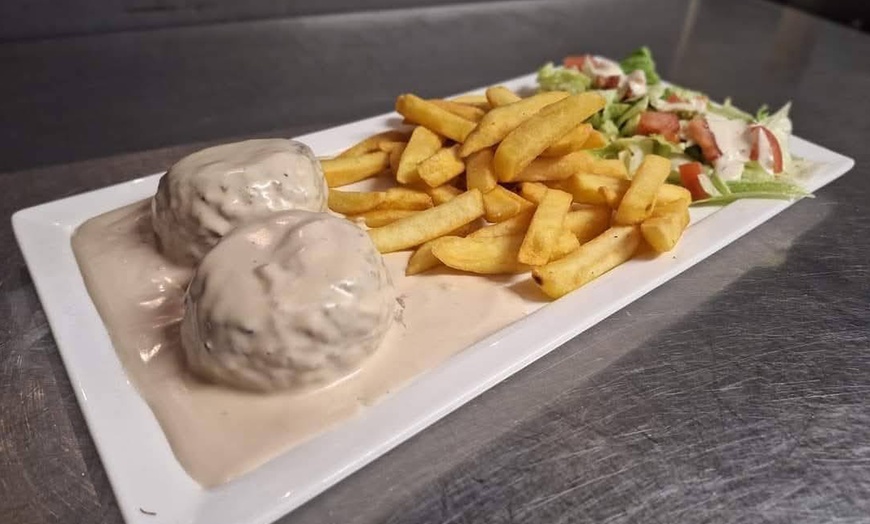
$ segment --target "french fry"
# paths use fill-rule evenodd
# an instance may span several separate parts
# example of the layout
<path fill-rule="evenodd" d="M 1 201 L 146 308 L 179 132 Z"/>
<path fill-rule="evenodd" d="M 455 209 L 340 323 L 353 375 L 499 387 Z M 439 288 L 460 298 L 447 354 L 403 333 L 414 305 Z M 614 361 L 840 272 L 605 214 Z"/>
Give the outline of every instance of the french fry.
<path fill-rule="evenodd" d="M 476 238 L 444 237 L 439 239 L 432 247 L 432 253 L 444 264 L 452 268 L 478 274 L 511 274 L 529 271 L 529 267 L 518 262 L 517 255 L 523 239 L 521 235 Z"/>
<path fill-rule="evenodd" d="M 407 141 L 408 134 L 402 131 L 390 130 L 373 135 L 361 141 L 339 154 L 336 158 L 343 158 L 359 156 L 364 154 L 373 152 L 378 150 L 381 142 L 387 141 L 396 142 Z"/>
<path fill-rule="evenodd" d="M 484 215 L 484 208 L 482 194 L 477 190 L 470 190 L 445 203 L 400 219 L 385 226 L 369 230 L 369 234 L 373 242 L 381 253 L 387 253 L 410 248 L 447 234 L 466 224 L 470 223 Z"/>
<path fill-rule="evenodd" d="M 417 170 L 420 177 L 425 183 L 431 187 L 438 187 L 448 182 L 465 171 L 465 165 L 458 153 L 458 144 L 447 148 L 443 148 L 419 164 Z"/>
<path fill-rule="evenodd" d="M 469 94 L 467 95 L 461 95 L 450 99 L 450 101 L 467 105 L 479 108 L 485 111 L 489 111 L 492 107 L 484 94 Z"/>
<path fill-rule="evenodd" d="M 432 103 L 412 94 L 403 94 L 398 97 L 396 103 L 396 111 L 413 122 L 429 129 L 456 142 L 463 142 L 468 135 L 475 127 L 475 123 L 452 113 Z"/>
<path fill-rule="evenodd" d="M 536 204 L 540 204 L 548 189 L 547 185 L 537 182 L 523 182 L 520 186 L 520 196 Z"/>
<path fill-rule="evenodd" d="M 399 209 L 376 209 L 353 216 L 359 218 L 363 219 L 366 225 L 371 228 L 379 228 L 385 226 L 403 218 L 411 216 L 419 212 L 415 210 Z"/>
<path fill-rule="evenodd" d="M 616 224 L 625 225 L 639 224 L 651 215 L 656 201 L 657 194 L 670 173 L 671 164 L 669 159 L 656 155 L 646 155 L 632 178 L 630 185 L 620 202 L 614 220 Z"/>
<path fill-rule="evenodd" d="M 471 238 L 481 238 L 497 236 L 520 235 L 524 235 L 528 227 L 534 213 L 534 209 L 527 209 L 508 219 L 492 225 L 484 227 L 468 235 Z"/>
<path fill-rule="evenodd" d="M 463 192 L 463 191 L 451 185 L 446 184 L 434 188 L 428 187 L 424 188 L 424 190 L 432 199 L 435 205 L 440 205 L 451 200 Z"/>
<path fill-rule="evenodd" d="M 483 227 L 470 234 L 469 238 L 501 237 L 512 235 L 525 235 L 527 229 L 529 229 L 529 224 L 532 220 L 532 216 L 536 211 L 533 209 L 528 209 L 520 213 L 498 223 L 490 226 Z"/>
<path fill-rule="evenodd" d="M 417 170 L 419 163 L 433 155 L 442 147 L 443 142 L 443 138 L 437 134 L 422 126 L 418 126 L 413 131 L 407 145 L 404 149 L 399 160 L 396 176 L 398 182 L 404 184 L 408 184 L 416 182 L 420 180 Z"/>
<path fill-rule="evenodd" d="M 414 269 L 433 263 L 426 258 L 431 255 L 449 267 L 460 270 L 480 274 L 508 274 L 521 273 L 530 270 L 530 266 L 520 263 L 517 259 L 523 240 L 523 234 L 487 236 L 476 237 L 470 236 L 465 238 L 448 236 L 437 239 L 429 243 L 430 253 L 422 251 Z M 553 246 L 552 259 L 556 260 L 565 256 L 579 248 L 579 243 L 574 235 L 566 231 L 561 231 Z"/>
<path fill-rule="evenodd" d="M 513 181 L 522 182 L 530 182 L 553 181 L 564 180 L 573 175 L 579 172 L 588 172 L 588 168 L 590 164 L 587 153 L 583 151 L 578 151 L 561 157 L 545 158 L 539 158 L 535 159 L 516 175 Z"/>
<path fill-rule="evenodd" d="M 363 213 L 374 209 L 383 203 L 386 199 L 386 192 L 353 192 L 341 191 L 330 189 L 328 196 L 328 205 L 329 209 L 335 212 L 347 215 L 351 215 Z"/>
<path fill-rule="evenodd" d="M 573 252 L 579 248 L 581 244 L 575 235 L 569 231 L 564 229 L 560 231 L 555 244 L 551 252 L 548 262 L 551 262 L 562 258 Z"/>
<path fill-rule="evenodd" d="M 593 92 L 584 92 L 566 98 L 548 106 L 523 122 L 508 134 L 501 142 L 496 150 L 493 160 L 493 168 L 500 181 L 507 182 L 515 180 L 517 175 L 548 147 L 581 123 L 604 107 L 605 101 L 601 95 Z"/>
<path fill-rule="evenodd" d="M 494 189 L 497 184 L 497 180 L 492 170 L 491 163 L 494 152 L 490 149 L 484 149 L 474 153 L 467 158 L 466 167 L 466 184 L 469 189 L 474 188 L 478 189 L 485 194 Z"/>
<path fill-rule="evenodd" d="M 409 188 L 401 187 L 389 188 L 384 194 L 386 199 L 376 208 L 381 210 L 386 209 L 421 210 L 433 207 L 433 200 L 431 196 L 424 192 Z"/>
<path fill-rule="evenodd" d="M 672 184 L 666 183 L 662 185 L 657 193 L 656 202 L 657 207 L 661 204 L 673 202 L 682 202 L 687 208 L 692 200 L 691 193 L 686 188 Z"/>
<path fill-rule="evenodd" d="M 572 232 L 581 244 L 585 243 L 599 235 L 609 227 L 612 211 L 610 207 L 606 206 L 588 206 L 575 210 L 571 211 L 567 214 L 563 223 L 563 228 Z"/>
<path fill-rule="evenodd" d="M 486 97 L 491 107 L 494 108 L 506 105 L 520 101 L 522 98 L 504 86 L 495 86 L 487 89 L 486 92 Z"/>
<path fill-rule="evenodd" d="M 572 203 L 572 197 L 569 193 L 549 188 L 534 213 L 518 254 L 518 262 L 533 266 L 546 264 L 550 258 L 557 240 L 562 230 L 562 225 Z"/>
<path fill-rule="evenodd" d="M 328 187 L 338 187 L 354 183 L 378 174 L 388 167 L 389 155 L 381 150 L 352 157 L 346 157 L 322 160 L 321 164 Z"/>
<path fill-rule="evenodd" d="M 628 179 L 628 173 L 625 165 L 621 160 L 615 159 L 602 159 L 593 154 L 584 150 L 573 153 L 569 155 L 577 168 L 577 172 L 582 172 L 599 175 L 604 175 L 624 179 Z"/>
<path fill-rule="evenodd" d="M 407 146 L 407 143 L 397 147 L 393 148 L 389 153 L 389 165 L 390 171 L 394 177 L 397 177 L 399 167 L 402 155 Z"/>
<path fill-rule="evenodd" d="M 473 122 L 479 122 L 486 112 L 484 110 L 477 107 L 450 100 L 436 99 L 431 99 L 428 101 L 447 111 Z"/>
<path fill-rule="evenodd" d="M 641 240 L 641 235 L 638 226 L 617 226 L 610 228 L 592 240 L 582 245 L 572 253 L 563 258 L 536 268 L 532 272 L 532 278 L 545 294 L 552 298 L 558 298 L 576 289 L 630 259 L 637 250 Z"/>
<path fill-rule="evenodd" d="M 451 238 L 448 236 L 431 240 L 419 246 L 410 257 L 407 264 L 405 274 L 409 276 L 421 273 L 443 264 L 433 253 L 433 248 L 435 244 L 445 238 Z"/>
<path fill-rule="evenodd" d="M 582 149 L 590 150 L 591 149 L 598 149 L 604 147 L 608 144 L 608 139 L 600 132 L 596 130 L 593 130 L 583 145 Z"/>
<path fill-rule="evenodd" d="M 532 208 L 533 204 L 507 189 L 502 186 L 498 185 L 494 189 L 483 195 L 483 199 L 485 208 L 485 217 L 488 222 L 501 222 L 514 216 L 526 209 Z"/>
<path fill-rule="evenodd" d="M 675 247 L 689 223 L 690 219 L 688 206 L 683 206 L 679 200 L 664 206 L 665 210 L 654 210 L 653 215 L 642 222 L 640 227 L 643 238 L 656 252 L 667 252 Z"/>
<path fill-rule="evenodd" d="M 538 94 L 509 105 L 495 108 L 487 113 L 465 140 L 460 149 L 460 155 L 465 158 L 473 153 L 496 144 L 502 140 L 512 131 L 525 121 L 537 113 L 543 108 L 567 97 L 568 93 L 552 91 Z"/>
<path fill-rule="evenodd" d="M 557 157 L 566 155 L 582 149 L 593 129 L 591 124 L 585 123 L 574 128 L 552 145 L 546 148 L 541 154 L 541 156 L 548 157 Z"/>
<path fill-rule="evenodd" d="M 610 176 L 623 179 L 628 178 L 628 173 L 625 165 L 620 159 L 599 159 L 593 157 L 593 160 L 587 168 L 588 172 L 595 174 Z"/>
<path fill-rule="evenodd" d="M 403 149 L 407 146 L 407 141 L 396 141 L 384 140 L 379 142 L 377 148 L 382 151 L 390 153 L 396 149 Z"/>
<path fill-rule="evenodd" d="M 579 173 L 568 178 L 561 187 L 572 194 L 575 202 L 582 204 L 618 206 L 618 202 L 613 203 L 613 198 L 621 199 L 630 185 L 630 180 L 620 179 L 605 175 L 597 175 L 585 173 Z"/>

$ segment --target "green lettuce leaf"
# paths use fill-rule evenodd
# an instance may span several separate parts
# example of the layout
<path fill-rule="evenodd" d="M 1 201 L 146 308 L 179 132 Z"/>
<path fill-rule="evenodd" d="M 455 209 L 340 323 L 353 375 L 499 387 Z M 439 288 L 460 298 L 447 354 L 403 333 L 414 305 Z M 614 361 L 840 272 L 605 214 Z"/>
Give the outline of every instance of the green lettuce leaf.
<path fill-rule="evenodd" d="M 576 94 L 586 91 L 592 84 L 591 78 L 579 71 L 573 68 L 567 68 L 559 66 L 555 66 L 551 63 L 547 63 L 538 70 L 537 77 L 538 84 L 541 91 L 564 91 Z"/>
<path fill-rule="evenodd" d="M 640 70 L 644 71 L 648 84 L 652 85 L 660 83 L 660 78 L 656 71 L 656 66 L 649 48 L 643 46 L 630 54 L 619 63 L 624 73 L 628 74 L 636 70 Z"/>

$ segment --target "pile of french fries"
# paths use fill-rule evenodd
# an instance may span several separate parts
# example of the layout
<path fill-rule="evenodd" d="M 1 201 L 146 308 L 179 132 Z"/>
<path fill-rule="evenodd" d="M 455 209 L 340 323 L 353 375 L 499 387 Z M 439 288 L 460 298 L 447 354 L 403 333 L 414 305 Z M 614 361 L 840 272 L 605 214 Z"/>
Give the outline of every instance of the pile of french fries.
<path fill-rule="evenodd" d="M 599 158 L 589 151 L 606 145 L 606 139 L 585 121 L 604 107 L 605 101 L 596 93 L 543 92 L 524 98 L 501 86 L 489 88 L 484 95 L 469 95 L 447 100 L 426 100 L 409 93 L 398 96 L 395 109 L 413 126 L 411 131 L 387 131 L 370 137 L 321 164 L 330 189 L 329 209 L 367 225 L 372 240 L 381 253 L 414 249 L 405 272 L 411 276 L 442 265 L 462 271 L 486 275 L 530 272 L 534 281 L 548 297 L 559 298 L 626 261 L 641 251 L 667 252 L 675 246 L 689 222 L 690 193 L 682 187 L 665 183 L 672 167 L 666 158 L 648 154 L 635 173 L 629 173 L 621 160 Z M 331 189 L 377 176 L 391 177 L 396 186 L 382 191 L 346 191 Z"/>

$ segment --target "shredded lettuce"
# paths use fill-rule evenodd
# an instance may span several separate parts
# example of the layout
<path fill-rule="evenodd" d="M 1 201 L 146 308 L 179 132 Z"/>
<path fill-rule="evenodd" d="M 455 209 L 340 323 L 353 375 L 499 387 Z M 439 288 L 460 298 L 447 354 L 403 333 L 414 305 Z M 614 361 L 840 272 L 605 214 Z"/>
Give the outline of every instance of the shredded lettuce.
<path fill-rule="evenodd" d="M 559 66 L 555 66 L 551 63 L 547 63 L 537 71 L 537 82 L 541 91 L 565 91 L 576 94 L 586 91 L 592 85 L 592 79 L 583 73 L 573 68 L 567 68 Z"/>
<path fill-rule="evenodd" d="M 741 120 L 747 122 L 753 122 L 753 116 L 732 105 L 731 99 L 727 97 L 721 105 L 713 102 L 708 102 L 708 112 L 727 118 L 735 120 Z"/>
<path fill-rule="evenodd" d="M 648 85 L 659 84 L 660 78 L 656 71 L 656 65 L 649 49 L 645 45 L 630 54 L 619 63 L 623 71 L 628 74 L 636 70 L 642 70 L 646 77 Z"/>
<path fill-rule="evenodd" d="M 767 104 L 763 104 L 756 112 L 755 119 L 757 121 L 761 121 L 768 118 L 770 115 L 769 108 Z"/>

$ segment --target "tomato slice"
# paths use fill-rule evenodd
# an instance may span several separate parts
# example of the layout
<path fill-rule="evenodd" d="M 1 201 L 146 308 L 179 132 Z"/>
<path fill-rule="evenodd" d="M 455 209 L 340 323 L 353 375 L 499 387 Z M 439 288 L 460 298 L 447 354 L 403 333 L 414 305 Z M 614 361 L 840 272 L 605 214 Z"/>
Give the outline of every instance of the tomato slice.
<path fill-rule="evenodd" d="M 762 132 L 769 144 L 773 159 L 773 169 L 774 173 L 778 173 L 782 172 L 783 166 L 783 160 L 782 151 L 778 140 L 774 134 L 767 128 L 761 125 L 757 125 L 750 128 L 752 143 L 750 155 L 750 159 L 754 161 L 759 161 L 760 151 L 760 142 L 762 138 Z"/>
<path fill-rule="evenodd" d="M 568 56 L 563 59 L 563 66 L 567 68 L 574 68 L 578 70 L 582 71 L 586 61 L 589 55 L 575 55 L 571 56 Z"/>
<path fill-rule="evenodd" d="M 722 155 L 721 151 L 716 143 L 715 138 L 708 125 L 705 119 L 701 117 L 695 117 L 689 123 L 687 129 L 688 136 L 696 143 L 700 146 L 704 157 L 708 162 L 712 163 Z"/>
<path fill-rule="evenodd" d="M 671 142 L 679 142 L 679 137 L 680 125 L 678 116 L 673 113 L 650 111 L 644 111 L 641 116 L 636 129 L 636 134 L 643 135 L 650 135 L 657 134 L 661 135 L 667 140 Z"/>
<path fill-rule="evenodd" d="M 703 172 L 703 165 L 699 162 L 690 162 L 679 166 L 680 179 L 683 186 L 691 193 L 693 201 L 709 198 L 710 195 L 706 192 L 700 182 L 699 177 Z"/>
<path fill-rule="evenodd" d="M 672 92 L 667 96 L 666 101 L 670 103 L 680 103 L 684 102 L 677 94 Z"/>

